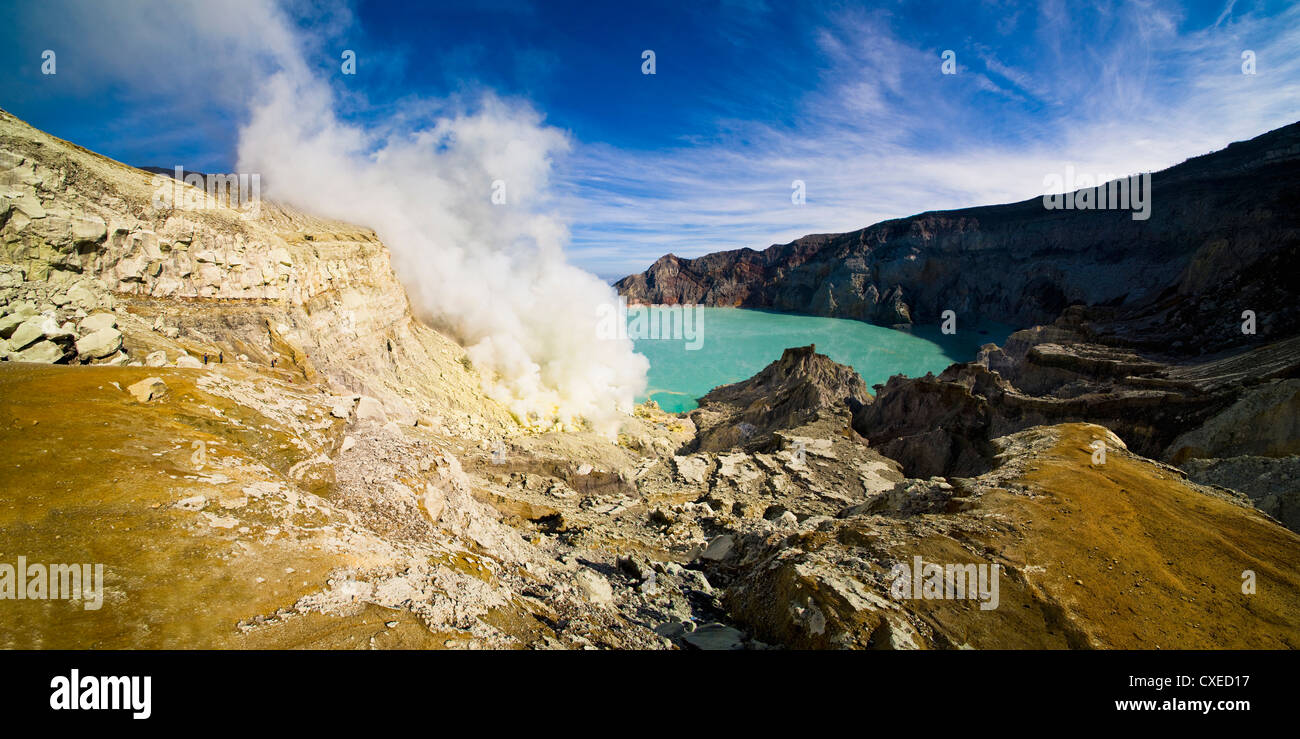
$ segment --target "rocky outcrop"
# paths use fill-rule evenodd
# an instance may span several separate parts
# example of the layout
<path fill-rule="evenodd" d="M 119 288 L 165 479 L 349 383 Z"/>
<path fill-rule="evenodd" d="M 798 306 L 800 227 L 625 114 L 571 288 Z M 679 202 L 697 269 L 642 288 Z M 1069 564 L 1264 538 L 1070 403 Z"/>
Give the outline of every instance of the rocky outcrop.
<path fill-rule="evenodd" d="M 1176 463 L 1192 457 L 1279 456 L 1294 454 L 1300 431 L 1295 428 L 1294 379 L 1300 375 L 1300 337 L 1267 343 L 1252 349 L 1189 360 L 1102 343 L 1084 309 L 1071 309 L 1054 324 L 1014 333 L 1002 347 L 987 345 L 975 362 L 953 365 L 936 377 L 913 378 L 895 377 L 879 389 L 875 402 L 856 413 L 853 428 L 903 463 L 911 474 L 969 474 L 990 460 L 989 440 L 1033 426 L 1078 421 L 1097 423 L 1115 431 L 1135 452 Z"/>
<path fill-rule="evenodd" d="M 615 286 L 634 303 L 684 303 L 761 308 L 855 319 L 883 325 L 939 323 L 942 312 L 950 309 L 963 321 L 990 319 L 1022 327 L 1052 322 L 1071 304 L 1115 308 L 1113 331 L 1145 348 L 1193 356 L 1294 336 L 1300 313 L 1295 275 L 1300 261 L 1300 122 L 1153 174 L 1150 219 L 1134 221 L 1129 210 L 1047 210 L 1040 198 L 1012 204 L 927 213 L 880 223 L 851 233 L 813 235 L 760 251 L 741 249 L 686 260 L 668 254 L 643 273 L 622 278 Z M 1245 309 L 1256 313 L 1258 333 L 1247 336 L 1239 329 Z"/>
<path fill-rule="evenodd" d="M 861 408 L 853 415 L 853 428 L 869 440 L 873 448 L 900 462 L 908 476 L 975 475 L 986 470 L 993 454 L 992 440 L 1001 419 L 996 417 L 999 402 L 1013 389 L 995 374 L 973 365 L 954 365 L 938 377 L 930 375 L 913 380 L 896 375 L 878 390 L 876 402 Z"/>
<path fill-rule="evenodd" d="M 699 400 L 700 406 L 689 414 L 698 431 L 691 448 L 698 451 L 718 451 L 744 444 L 763 444 L 774 430 L 792 428 L 812 420 L 821 411 L 830 410 L 851 413 L 872 399 L 865 385 L 855 371 L 815 352 L 815 345 L 786 349 L 780 359 L 772 363 L 748 380 L 715 388 Z"/>
<path fill-rule="evenodd" d="M 1265 380 L 1242 391 L 1235 402 L 1200 425 L 1179 435 L 1168 447 L 1164 456 L 1176 462 L 1194 458 L 1217 458 L 1243 455 L 1248 456 L 1282 457 L 1300 454 L 1300 376 L 1292 379 L 1277 379 Z M 1300 360 L 1289 375 L 1300 375 Z M 1293 350 L 1300 355 L 1300 345 Z"/>
<path fill-rule="evenodd" d="M 140 362 L 159 352 L 178 367 L 244 361 L 322 381 L 338 390 L 375 397 L 400 418 L 506 435 L 515 425 L 506 409 L 484 400 L 479 380 L 463 361 L 465 350 L 415 319 L 405 293 L 393 273 L 388 250 L 370 229 L 308 214 L 266 200 L 242 211 L 191 186 L 110 160 L 38 131 L 0 110 L 0 339 L 0 358 L 68 363 L 121 364 Z M 111 321 L 118 334 L 102 331 L 98 322 Z"/>
<path fill-rule="evenodd" d="M 1189 459 L 1179 465 L 1189 478 L 1199 483 L 1217 486 L 1237 491 L 1249 497 L 1255 506 L 1294 531 L 1300 532 L 1300 456 L 1268 457 L 1242 455 L 1220 459 Z"/>

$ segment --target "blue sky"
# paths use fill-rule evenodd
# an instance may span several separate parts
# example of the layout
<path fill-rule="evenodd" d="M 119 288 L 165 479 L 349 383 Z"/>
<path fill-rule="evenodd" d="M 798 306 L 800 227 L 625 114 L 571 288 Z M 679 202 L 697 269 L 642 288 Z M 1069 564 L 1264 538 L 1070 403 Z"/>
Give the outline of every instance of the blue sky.
<path fill-rule="evenodd" d="M 99 3 L 63 1 L 0 5 L 0 24 L 11 36 L 0 48 L 0 106 L 49 132 L 128 163 L 232 171 L 255 80 L 266 75 L 263 49 L 283 43 L 301 50 L 302 62 L 334 89 L 340 118 L 364 127 L 399 128 L 453 99 L 471 101 L 488 94 L 531 109 L 569 142 L 552 157 L 547 208 L 566 223 L 569 260 L 608 279 L 639 270 L 667 251 L 687 257 L 742 245 L 760 248 L 808 233 L 842 231 L 921 211 L 1021 199 L 1040 194 L 1044 177 L 1065 168 L 1121 174 L 1159 168 L 1300 119 L 1300 5 L 1281 2 L 939 2 L 833 3 L 742 0 L 679 2 L 433 2 L 289 3 L 274 7 L 250 0 L 217 16 L 155 1 Z M 356 50 L 357 75 L 338 74 L 340 50 Z M 57 50 L 58 75 L 40 75 L 41 51 Z M 941 74 L 942 51 L 956 53 L 957 74 Z M 1256 53 L 1256 75 L 1242 75 L 1242 51 Z M 806 182 L 807 203 L 791 203 L 791 183 Z M 656 54 L 656 75 L 642 75 L 642 53 Z"/>

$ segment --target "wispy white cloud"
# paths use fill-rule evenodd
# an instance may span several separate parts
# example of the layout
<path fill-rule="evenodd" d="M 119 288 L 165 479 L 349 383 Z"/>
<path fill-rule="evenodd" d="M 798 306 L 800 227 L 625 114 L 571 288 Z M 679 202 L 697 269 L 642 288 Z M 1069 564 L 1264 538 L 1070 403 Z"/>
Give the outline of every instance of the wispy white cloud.
<path fill-rule="evenodd" d="M 1214 25 L 1217 27 L 1223 24 L 1224 21 L 1228 19 L 1231 15 L 1237 0 L 1228 0 L 1222 12 L 1216 20 Z"/>
<path fill-rule="evenodd" d="M 1044 193 L 1044 177 L 1071 164 L 1080 172 L 1127 174 L 1158 169 L 1300 119 L 1300 5 L 1270 17 L 1238 12 L 1230 24 L 1189 30 L 1179 8 L 1153 2 L 1084 6 L 1046 2 L 1035 19 L 1019 18 L 1019 33 L 1039 41 L 1013 64 L 987 46 L 953 44 L 960 63 L 958 75 L 940 75 L 940 50 L 909 44 L 884 13 L 842 13 L 814 33 L 826 63 L 815 87 L 799 100 L 795 125 L 778 126 L 762 121 L 729 121 L 729 133 L 670 150 L 642 152 L 581 143 L 561 167 L 576 260 L 603 275 L 614 276 L 642 269 L 665 251 L 691 257 L 720 249 L 768 246 L 810 233 L 852 230 L 877 221 L 924 211 L 1020 200 Z M 1251 48 L 1258 58 L 1256 75 L 1242 75 L 1241 52 Z M 807 182 L 807 204 L 791 204 L 791 180 Z"/>

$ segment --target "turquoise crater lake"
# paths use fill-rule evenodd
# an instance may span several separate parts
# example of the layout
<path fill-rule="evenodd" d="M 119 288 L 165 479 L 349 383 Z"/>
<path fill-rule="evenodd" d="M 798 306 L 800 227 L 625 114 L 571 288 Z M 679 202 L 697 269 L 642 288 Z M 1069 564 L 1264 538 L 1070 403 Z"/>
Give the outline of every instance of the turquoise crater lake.
<path fill-rule="evenodd" d="M 653 399 L 667 412 L 683 412 L 697 407 L 696 399 L 718 386 L 747 379 L 781 356 L 785 348 L 815 344 L 818 352 L 855 369 L 870 388 L 897 374 L 915 377 L 943 370 L 952 363 L 972 360 L 982 344 L 1003 342 L 1015 328 L 998 323 L 958 324 L 955 335 L 943 335 L 937 326 L 918 326 L 910 333 L 847 319 L 829 318 L 742 309 L 698 307 L 703 340 L 696 339 L 699 349 L 688 350 L 689 341 L 679 339 L 634 339 L 635 350 L 650 359 L 647 393 L 636 400 Z"/>

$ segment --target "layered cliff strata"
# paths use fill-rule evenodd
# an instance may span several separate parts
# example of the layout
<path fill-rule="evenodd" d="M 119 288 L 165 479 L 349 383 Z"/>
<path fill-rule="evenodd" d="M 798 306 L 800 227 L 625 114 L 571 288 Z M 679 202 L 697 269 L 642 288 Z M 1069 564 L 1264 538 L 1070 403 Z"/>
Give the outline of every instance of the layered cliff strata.
<path fill-rule="evenodd" d="M 719 252 L 692 259 L 664 256 L 643 273 L 625 277 L 615 285 L 631 302 L 700 304 L 760 308 L 855 319 L 882 325 L 935 324 L 950 309 L 963 321 L 987 319 L 1020 326 L 1050 323 L 1072 304 L 1117 308 L 1115 332 L 1142 346 L 1186 354 L 1208 353 L 1294 335 L 1300 313 L 1295 275 L 1300 266 L 1300 122 L 1153 174 L 1150 219 L 1134 221 L 1130 210 L 1049 210 L 1040 197 L 1019 203 L 924 213 L 881 223 L 850 233 L 809 235 L 785 245 Z M 1258 316 L 1257 336 L 1243 335 L 1240 325 L 1246 309 Z"/>
<path fill-rule="evenodd" d="M 514 425 L 503 408 L 482 401 L 478 379 L 468 370 L 463 349 L 413 318 L 407 296 L 393 274 L 388 251 L 371 230 L 319 218 L 266 201 L 253 213 L 232 208 L 185 184 L 195 208 L 155 208 L 160 177 L 112 161 L 42 133 L 0 111 L 0 329 L 6 358 L 32 361 L 32 348 L 44 346 L 44 361 L 117 364 L 144 363 L 152 353 L 170 365 L 198 360 L 244 361 L 318 380 L 338 389 L 380 397 L 397 417 L 505 430 Z M 31 330 L 14 337 L 25 323 L 43 329 L 40 339 L 21 347 Z M 101 322 L 113 332 L 104 343 L 86 344 Z"/>
<path fill-rule="evenodd" d="M 879 388 L 874 402 L 855 413 L 853 427 L 878 449 L 901 462 L 909 475 L 976 474 L 987 469 L 994 455 L 992 439 L 1032 427 L 1067 422 L 1090 422 L 1105 426 L 1141 455 L 1181 465 L 1203 483 L 1226 485 L 1250 494 L 1263 510 L 1295 527 L 1296 486 L 1282 472 L 1293 467 L 1300 445 L 1300 337 L 1267 343 L 1256 348 L 1188 360 L 1099 343 L 1086 320 L 1088 310 L 1076 307 L 1052 325 L 1017 332 L 1001 347 L 988 344 L 974 362 L 953 365 L 942 373 L 919 378 L 894 377 Z"/>

